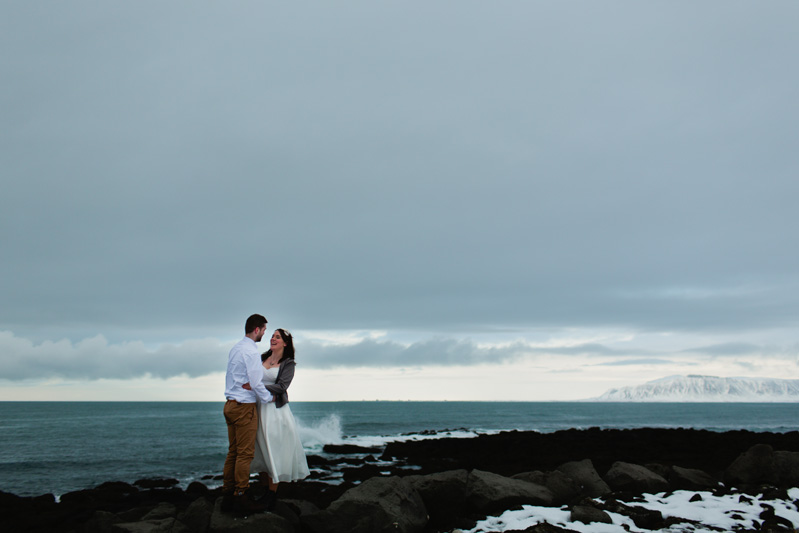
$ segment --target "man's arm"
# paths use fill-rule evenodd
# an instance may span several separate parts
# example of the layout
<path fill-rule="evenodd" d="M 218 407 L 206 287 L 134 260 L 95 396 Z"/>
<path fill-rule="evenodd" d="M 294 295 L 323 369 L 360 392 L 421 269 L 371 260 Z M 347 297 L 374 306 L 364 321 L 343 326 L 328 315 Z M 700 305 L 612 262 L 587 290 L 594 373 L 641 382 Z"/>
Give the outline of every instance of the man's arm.
<path fill-rule="evenodd" d="M 246 357 L 247 367 L 247 372 L 249 383 L 251 388 L 262 402 L 268 402 L 273 401 L 273 397 L 271 393 L 267 391 L 263 383 L 263 367 L 260 362 L 260 356 L 256 352 L 255 356 Z"/>

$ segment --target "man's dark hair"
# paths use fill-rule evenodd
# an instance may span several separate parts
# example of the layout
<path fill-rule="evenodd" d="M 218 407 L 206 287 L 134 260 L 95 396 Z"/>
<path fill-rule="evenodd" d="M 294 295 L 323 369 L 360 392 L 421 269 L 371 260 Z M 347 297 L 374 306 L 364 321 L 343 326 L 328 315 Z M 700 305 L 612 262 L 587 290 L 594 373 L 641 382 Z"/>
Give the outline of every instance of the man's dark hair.
<path fill-rule="evenodd" d="M 247 320 L 245 326 L 245 334 L 249 334 L 258 328 L 263 327 L 267 324 L 267 319 L 263 316 L 259 314 L 252 314 Z"/>

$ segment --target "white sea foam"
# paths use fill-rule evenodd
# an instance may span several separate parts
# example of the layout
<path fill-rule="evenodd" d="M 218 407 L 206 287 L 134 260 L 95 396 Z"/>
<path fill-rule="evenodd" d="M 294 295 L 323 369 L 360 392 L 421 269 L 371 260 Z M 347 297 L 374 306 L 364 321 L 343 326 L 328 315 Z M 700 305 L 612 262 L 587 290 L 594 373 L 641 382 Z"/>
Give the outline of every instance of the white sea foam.
<path fill-rule="evenodd" d="M 446 438 L 472 438 L 482 434 L 499 433 L 499 430 L 486 432 L 480 432 L 462 429 L 454 430 L 444 430 L 436 432 L 412 433 L 400 435 L 374 435 L 348 436 L 343 434 L 342 421 L 340 414 L 330 414 L 314 424 L 307 425 L 298 417 L 296 417 L 300 438 L 307 453 L 317 453 L 321 452 L 325 444 L 348 444 L 365 447 L 382 447 L 390 442 L 413 441 Z"/>
<path fill-rule="evenodd" d="M 732 531 L 734 526 L 755 530 L 755 523 L 760 521 L 759 514 L 768 506 L 773 507 L 776 515 L 792 522 L 795 528 L 799 523 L 799 513 L 793 503 L 799 496 L 799 487 L 788 490 L 789 501 L 765 500 L 761 496 L 739 500 L 739 495 L 716 496 L 708 492 L 698 492 L 703 497 L 700 501 L 689 501 L 697 492 L 691 491 L 676 491 L 668 495 L 664 493 L 644 495 L 645 501 L 629 504 L 652 510 L 658 510 L 666 517 L 679 517 L 697 521 L 702 525 L 683 523 L 674 525 L 661 531 L 671 532 L 712 533 L 719 531 Z M 525 505 L 522 509 L 510 511 L 479 521 L 473 529 L 466 531 L 457 529 L 454 533 L 487 533 L 522 530 L 543 522 L 583 533 L 646 533 L 650 530 L 638 528 L 630 518 L 614 513 L 608 513 L 612 520 L 613 524 L 571 522 L 569 509 Z"/>
<path fill-rule="evenodd" d="M 343 436 L 340 416 L 336 414 L 330 414 L 314 425 L 306 425 L 297 417 L 298 430 L 300 438 L 306 451 L 312 453 L 316 453 L 320 452 L 325 444 L 337 444 L 343 442 Z"/>
<path fill-rule="evenodd" d="M 343 442 L 350 444 L 366 447 L 382 447 L 391 442 L 417 441 L 434 439 L 451 438 L 473 438 L 482 434 L 487 434 L 498 433 L 501 431 L 480 432 L 469 430 L 445 430 L 432 433 L 415 433 L 398 435 L 380 436 L 345 436 Z"/>

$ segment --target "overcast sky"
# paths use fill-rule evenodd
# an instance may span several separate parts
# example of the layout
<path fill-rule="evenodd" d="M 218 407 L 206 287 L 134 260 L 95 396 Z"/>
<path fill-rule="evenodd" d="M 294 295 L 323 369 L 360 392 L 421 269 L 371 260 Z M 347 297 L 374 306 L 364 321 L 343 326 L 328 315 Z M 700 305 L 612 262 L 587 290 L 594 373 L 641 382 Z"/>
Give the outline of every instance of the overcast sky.
<path fill-rule="evenodd" d="M 799 74 L 795 65 L 799 4 L 792 1 L 610 2 L 154 2 L 0 2 L 0 239 L 0 400 L 25 399 L 221 399 L 227 351 L 241 337 L 246 316 L 256 312 L 296 334 L 298 367 L 292 400 L 426 399 L 567 400 L 599 395 L 607 389 L 675 374 L 799 378 L 799 208 Z"/>

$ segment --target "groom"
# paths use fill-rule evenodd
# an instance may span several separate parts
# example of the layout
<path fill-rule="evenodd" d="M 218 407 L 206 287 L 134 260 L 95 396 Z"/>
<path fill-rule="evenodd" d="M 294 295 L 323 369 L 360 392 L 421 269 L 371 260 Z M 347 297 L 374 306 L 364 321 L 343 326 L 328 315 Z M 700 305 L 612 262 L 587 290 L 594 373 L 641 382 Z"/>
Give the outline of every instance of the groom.
<path fill-rule="evenodd" d="M 261 315 L 255 314 L 247 319 L 245 326 L 245 337 L 231 349 L 227 365 L 224 414 L 227 425 L 229 441 L 229 448 L 223 471 L 223 511 L 257 512 L 265 509 L 261 506 L 248 498 L 245 493 L 249 486 L 250 465 L 253 458 L 258 422 L 256 398 L 264 402 L 272 401 L 273 397 L 266 389 L 262 382 L 263 372 L 259 351 L 255 342 L 260 342 L 266 330 L 267 319 Z M 251 391 L 242 387 L 247 383 L 251 383 Z"/>

